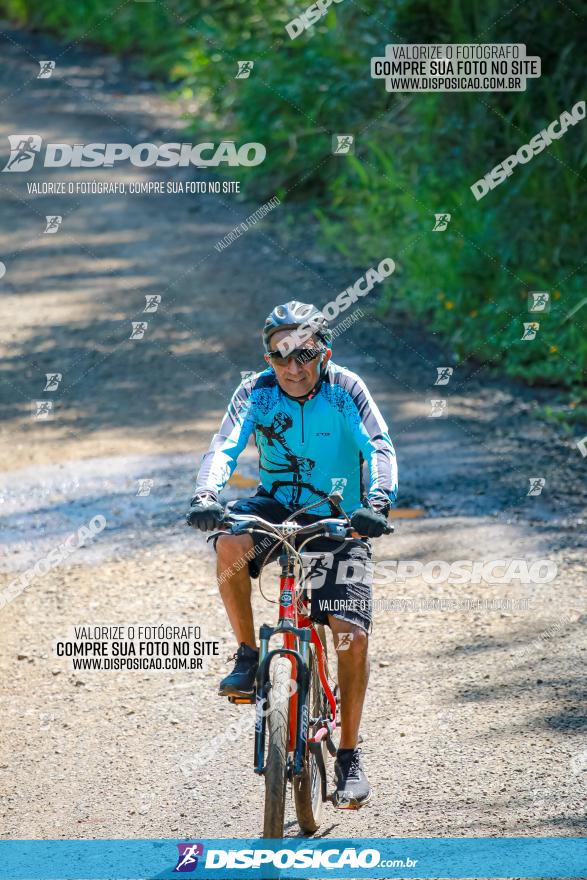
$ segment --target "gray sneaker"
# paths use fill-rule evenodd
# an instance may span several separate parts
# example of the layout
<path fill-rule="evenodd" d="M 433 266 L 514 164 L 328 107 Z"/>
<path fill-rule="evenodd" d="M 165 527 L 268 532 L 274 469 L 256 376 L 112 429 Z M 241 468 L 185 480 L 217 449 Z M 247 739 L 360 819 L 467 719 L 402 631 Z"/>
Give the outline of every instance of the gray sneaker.
<path fill-rule="evenodd" d="M 338 750 L 334 767 L 336 787 L 332 797 L 333 805 L 339 809 L 358 809 L 366 804 L 371 799 L 371 791 L 368 779 L 362 766 L 361 749 Z"/>

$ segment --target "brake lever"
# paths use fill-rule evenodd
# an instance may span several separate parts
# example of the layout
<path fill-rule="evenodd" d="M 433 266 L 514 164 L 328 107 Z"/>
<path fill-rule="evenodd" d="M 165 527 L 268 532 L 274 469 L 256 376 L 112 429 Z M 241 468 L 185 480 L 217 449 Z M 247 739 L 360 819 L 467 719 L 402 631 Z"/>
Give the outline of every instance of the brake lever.
<path fill-rule="evenodd" d="M 220 528 L 209 533 L 205 541 L 208 542 L 212 540 L 216 537 L 225 534 L 229 531 L 228 527 L 229 523 L 226 522 L 227 528 Z"/>
<path fill-rule="evenodd" d="M 362 535 L 355 530 L 350 530 L 349 528 L 348 533 L 348 537 L 365 539 L 369 536 Z M 385 525 L 383 534 L 390 534 L 394 533 L 394 526 L 389 522 Z"/>
<path fill-rule="evenodd" d="M 225 514 L 222 518 L 219 523 L 219 527 L 209 534 L 205 541 L 211 541 L 216 538 L 220 535 L 225 535 L 229 531 L 231 526 L 235 525 L 234 521 L 230 519 L 230 514 Z"/>

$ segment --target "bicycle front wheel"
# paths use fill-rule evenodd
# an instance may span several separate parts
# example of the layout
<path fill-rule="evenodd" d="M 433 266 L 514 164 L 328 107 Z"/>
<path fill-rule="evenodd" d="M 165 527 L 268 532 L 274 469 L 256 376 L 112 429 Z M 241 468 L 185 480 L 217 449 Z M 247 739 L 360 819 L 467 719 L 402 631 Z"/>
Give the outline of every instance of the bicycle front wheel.
<path fill-rule="evenodd" d="M 293 780 L 293 785 L 296 813 L 301 830 L 305 833 L 312 834 L 319 828 L 326 785 L 326 743 L 322 742 L 308 747 L 302 774 Z M 315 647 L 311 645 L 310 673 L 311 677 L 308 698 L 310 721 L 326 717 L 328 713 L 327 700 L 319 678 Z M 317 626 L 316 629 L 326 654 L 326 644 L 323 626 Z M 310 734 L 313 727 L 310 723 Z"/>
<path fill-rule="evenodd" d="M 263 838 L 283 838 L 285 799 L 287 783 L 288 733 L 289 717 L 291 670 L 291 662 L 283 657 L 278 657 L 271 662 L 270 675 L 271 686 L 268 696 L 268 714 L 267 718 L 268 732 L 268 745 L 265 774 L 265 798 Z"/>

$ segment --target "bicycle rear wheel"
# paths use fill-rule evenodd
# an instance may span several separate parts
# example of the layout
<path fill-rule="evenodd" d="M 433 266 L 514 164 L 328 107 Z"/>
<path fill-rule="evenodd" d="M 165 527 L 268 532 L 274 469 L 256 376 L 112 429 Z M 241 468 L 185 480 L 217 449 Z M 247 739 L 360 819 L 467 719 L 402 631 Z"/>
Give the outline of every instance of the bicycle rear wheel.
<path fill-rule="evenodd" d="M 288 733 L 290 698 L 291 664 L 289 660 L 283 657 L 277 657 L 271 662 L 270 673 L 271 686 L 268 696 L 268 710 L 267 723 L 268 745 L 265 774 L 265 798 L 263 838 L 282 838 L 284 827 L 285 797 L 287 782 Z"/>
<path fill-rule="evenodd" d="M 302 774 L 293 780 L 294 797 L 296 813 L 301 830 L 305 833 L 312 834 L 320 827 L 322 808 L 326 792 L 326 744 L 324 740 L 320 743 L 309 744 Z M 328 703 L 320 681 L 315 647 L 311 645 L 310 673 L 311 677 L 308 704 L 310 721 L 326 717 L 328 713 Z M 326 655 L 326 640 L 323 626 L 316 626 L 316 630 Z M 310 724 L 309 736 L 313 730 Z"/>

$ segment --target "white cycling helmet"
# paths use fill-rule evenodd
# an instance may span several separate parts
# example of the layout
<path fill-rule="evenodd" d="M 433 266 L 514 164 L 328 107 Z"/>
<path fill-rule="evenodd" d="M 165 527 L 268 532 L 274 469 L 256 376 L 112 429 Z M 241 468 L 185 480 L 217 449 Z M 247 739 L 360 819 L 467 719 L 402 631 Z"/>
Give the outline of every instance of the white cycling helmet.
<path fill-rule="evenodd" d="M 265 321 L 262 333 L 265 350 L 269 352 L 269 340 L 274 333 L 281 330 L 293 329 L 305 325 L 312 329 L 312 333 L 328 347 L 332 341 L 332 334 L 329 328 L 327 320 L 322 312 L 314 305 L 300 302 L 295 300 L 276 306 Z"/>

